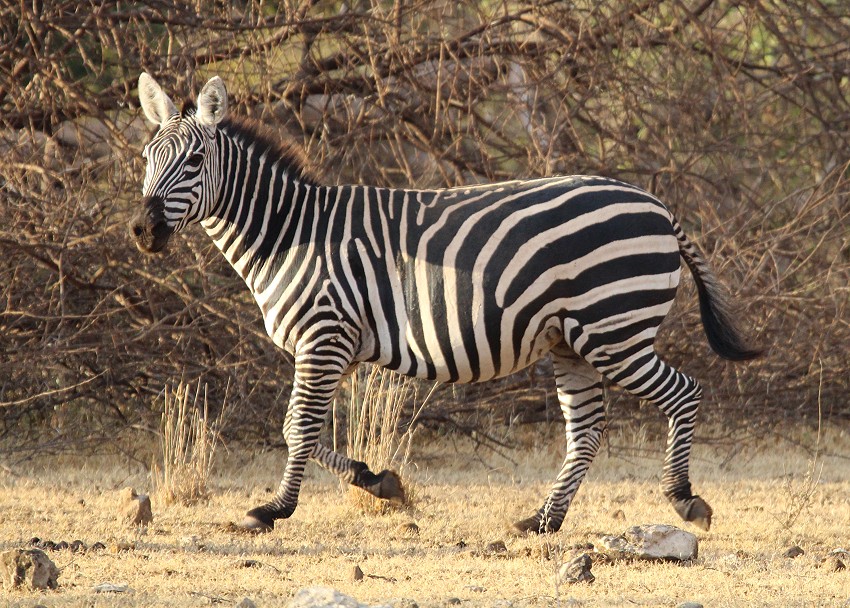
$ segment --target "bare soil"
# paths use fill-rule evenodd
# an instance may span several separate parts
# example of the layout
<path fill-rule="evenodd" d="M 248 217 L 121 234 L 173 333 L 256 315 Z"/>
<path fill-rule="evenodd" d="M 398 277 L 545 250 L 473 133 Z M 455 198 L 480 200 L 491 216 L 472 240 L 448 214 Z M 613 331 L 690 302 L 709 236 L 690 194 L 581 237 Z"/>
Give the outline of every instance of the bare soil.
<path fill-rule="evenodd" d="M 150 489 L 149 475 L 134 464 L 103 458 L 51 459 L 0 469 L 0 551 L 28 545 L 31 538 L 105 543 L 107 549 L 79 554 L 67 550 L 47 552 L 61 570 L 59 590 L 46 592 L 0 591 L 0 605 L 13 607 L 230 606 L 247 596 L 260 608 L 284 606 L 299 588 L 315 585 L 329 586 L 373 605 L 398 597 L 413 600 L 419 607 L 466 606 L 677 606 L 687 600 L 709 606 L 850 606 L 850 570 L 836 571 L 821 562 L 833 548 L 850 548 L 850 434 L 834 429 L 821 438 L 817 455 L 812 437 L 770 441 L 738 452 L 696 445 L 692 477 L 696 491 L 710 502 L 716 515 L 710 533 L 682 524 L 659 491 L 663 443 L 622 436 L 611 437 L 582 486 L 560 533 L 546 537 L 516 537 L 509 532 L 510 522 L 530 514 L 539 505 L 561 461 L 563 438 L 527 437 L 525 448 L 500 455 L 463 443 L 420 435 L 410 468 L 413 506 L 383 514 L 366 513 L 330 475 L 310 465 L 297 512 L 268 535 L 252 536 L 228 532 L 226 524 L 269 497 L 281 473 L 285 454 L 245 452 L 234 446 L 221 454 L 209 502 L 192 506 L 165 506 L 153 496 L 154 523 L 141 531 L 118 523 L 118 491 L 128 484 L 145 493 Z M 677 524 L 699 535 L 699 558 L 691 563 L 632 563 L 594 564 L 594 584 L 556 585 L 552 578 L 570 547 L 647 522 Z M 96 593 L 92 587 L 105 582 L 128 586 L 122 593 Z M 782 555 L 795 544 L 805 552 L 794 559 Z M 504 541 L 505 552 L 486 548 L 495 541 Z M 363 580 L 354 580 L 355 565 L 363 571 Z"/>

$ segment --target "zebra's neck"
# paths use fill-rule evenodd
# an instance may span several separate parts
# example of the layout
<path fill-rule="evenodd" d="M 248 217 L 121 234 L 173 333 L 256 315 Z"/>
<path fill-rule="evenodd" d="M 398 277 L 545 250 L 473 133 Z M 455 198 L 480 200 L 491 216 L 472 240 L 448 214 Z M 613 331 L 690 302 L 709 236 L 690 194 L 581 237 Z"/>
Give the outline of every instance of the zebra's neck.
<path fill-rule="evenodd" d="M 290 300 L 286 292 L 307 291 L 303 279 L 306 274 L 315 274 L 318 257 L 315 250 L 322 247 L 323 207 L 334 189 L 318 185 L 304 175 L 300 168 L 276 148 L 264 140 L 258 141 L 241 126 L 219 130 L 218 159 L 220 170 L 220 182 L 215 207 L 202 225 L 215 244 L 248 286 L 262 310 L 268 332 L 272 334 L 277 325 L 270 310 L 277 302 Z"/>

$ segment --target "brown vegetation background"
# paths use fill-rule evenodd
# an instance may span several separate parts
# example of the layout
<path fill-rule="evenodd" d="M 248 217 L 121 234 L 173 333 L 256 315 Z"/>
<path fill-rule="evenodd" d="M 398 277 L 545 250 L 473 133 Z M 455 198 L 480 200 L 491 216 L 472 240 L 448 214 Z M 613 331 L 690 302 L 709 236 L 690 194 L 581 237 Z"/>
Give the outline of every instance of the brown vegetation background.
<path fill-rule="evenodd" d="M 247 290 L 198 229 L 174 241 L 166 257 L 148 258 L 136 252 L 126 235 L 126 220 L 137 198 L 144 172 L 139 152 L 150 131 L 140 118 L 135 89 L 139 72 L 149 70 L 175 99 L 190 97 L 214 73 L 226 79 L 235 113 L 253 115 L 301 143 L 327 181 L 429 187 L 566 173 L 603 174 L 644 186 L 666 201 L 732 291 L 753 340 L 766 348 L 766 357 L 749 364 L 728 364 L 710 353 L 700 327 L 695 291 L 687 278 L 659 345 L 671 362 L 702 380 L 707 390 L 703 415 L 731 429 L 768 429 L 779 420 L 850 419 L 850 295 L 850 217 L 848 155 L 850 148 L 850 7 L 842 0 L 720 0 L 525 2 L 431 0 L 351 1 L 150 2 L 23 0 L 0 3 L 0 440 L 6 453 L 24 459 L 30 452 L 127 445 L 116 440 L 138 430 L 155 430 L 165 384 L 201 379 L 208 384 L 211 404 L 229 401 L 231 435 L 277 445 L 291 379 L 290 361 L 265 337 L 259 314 Z M 421 422 L 486 437 L 495 425 L 558 419 L 553 389 L 544 364 L 500 382 L 438 389 Z M 638 425 L 644 410 L 612 389 L 614 423 Z"/>

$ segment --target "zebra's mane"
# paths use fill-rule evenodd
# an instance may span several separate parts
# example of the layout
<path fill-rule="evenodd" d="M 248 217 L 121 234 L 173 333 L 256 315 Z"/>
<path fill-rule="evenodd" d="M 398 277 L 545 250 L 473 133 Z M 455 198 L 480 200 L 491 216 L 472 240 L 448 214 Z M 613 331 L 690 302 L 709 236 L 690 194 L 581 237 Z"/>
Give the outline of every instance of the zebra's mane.
<path fill-rule="evenodd" d="M 317 185 L 319 179 L 318 175 L 301 147 L 293 141 L 281 138 L 279 134 L 271 128 L 260 122 L 252 119 L 237 117 L 226 117 L 219 127 L 229 134 L 243 141 L 248 145 L 254 144 L 254 150 L 261 154 L 265 152 L 269 157 L 281 160 L 299 180 Z"/>

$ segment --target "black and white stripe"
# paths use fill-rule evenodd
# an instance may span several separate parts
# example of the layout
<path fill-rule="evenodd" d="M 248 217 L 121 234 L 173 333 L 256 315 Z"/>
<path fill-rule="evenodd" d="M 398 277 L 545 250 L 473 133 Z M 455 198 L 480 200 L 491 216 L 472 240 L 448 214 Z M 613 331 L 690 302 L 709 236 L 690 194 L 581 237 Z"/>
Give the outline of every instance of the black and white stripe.
<path fill-rule="evenodd" d="M 364 463 L 353 461 L 318 444 L 318 435 L 340 381 L 358 362 L 370 362 L 410 376 L 449 382 L 475 382 L 505 376 L 552 354 L 560 403 L 565 417 L 568 447 L 563 466 L 542 508 L 516 526 L 529 531 L 556 531 L 599 446 L 604 425 L 602 376 L 658 406 L 670 422 L 663 488 L 680 516 L 708 529 L 712 512 L 708 504 L 691 492 L 687 467 L 701 389 L 697 382 L 659 360 L 653 346 L 658 327 L 674 302 L 682 256 L 696 278 L 706 332 L 713 348 L 723 357 L 742 360 L 758 354 L 743 345 L 710 269 L 662 202 L 639 188 L 607 178 L 576 175 L 443 190 L 398 190 L 359 186 L 327 186 L 310 177 L 296 157 L 246 123 L 224 119 L 227 98 L 223 83 L 215 77 L 200 91 L 198 106 L 179 113 L 150 76 L 140 77 L 140 97 L 147 116 L 162 126 L 146 150 L 145 205 L 131 227 L 141 249 L 158 252 L 171 234 L 198 221 L 253 292 L 273 341 L 295 356 L 295 380 L 283 432 L 290 450 L 283 480 L 273 501 L 250 511 L 245 525 L 263 529 L 294 512 L 305 465 L 310 457 L 346 480 L 387 499 L 403 495 L 393 472 L 372 473 Z"/>

